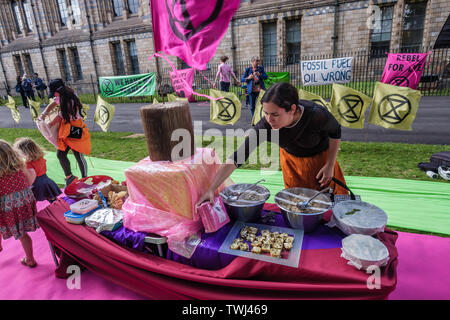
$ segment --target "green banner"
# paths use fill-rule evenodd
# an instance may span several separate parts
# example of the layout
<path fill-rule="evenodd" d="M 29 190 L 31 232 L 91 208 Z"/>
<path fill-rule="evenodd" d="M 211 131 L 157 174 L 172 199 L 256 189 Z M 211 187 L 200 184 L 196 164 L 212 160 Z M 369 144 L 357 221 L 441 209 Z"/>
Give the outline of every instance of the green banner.
<path fill-rule="evenodd" d="M 263 81 L 267 89 L 275 83 L 280 82 L 290 82 L 290 79 L 289 72 L 266 72 L 266 73 L 268 76 L 269 77 L 265 80 Z"/>
<path fill-rule="evenodd" d="M 103 97 L 120 97 L 143 96 L 151 96 L 155 94 L 156 86 L 156 81 L 155 72 L 150 73 L 126 76 L 99 77 L 99 82 L 100 92 Z"/>

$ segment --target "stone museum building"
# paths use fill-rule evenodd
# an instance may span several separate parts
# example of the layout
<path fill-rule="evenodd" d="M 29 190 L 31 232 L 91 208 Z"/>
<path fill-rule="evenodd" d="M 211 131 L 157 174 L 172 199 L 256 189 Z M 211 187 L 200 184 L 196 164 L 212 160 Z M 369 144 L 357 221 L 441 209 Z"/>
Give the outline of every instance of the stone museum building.
<path fill-rule="evenodd" d="M 240 7 L 234 16 L 210 66 L 217 66 L 220 56 L 227 55 L 239 78 L 242 66 L 247 65 L 252 56 L 259 55 L 264 65 L 280 71 L 290 66 L 298 65 L 302 59 L 342 56 L 356 52 L 364 52 L 368 58 L 362 65 L 367 64 L 369 60 L 384 57 L 386 52 L 424 52 L 432 47 L 450 12 L 450 0 L 277 0 L 242 0 Z M 93 92 L 97 78 L 101 76 L 126 75 L 156 71 L 155 59 L 149 61 L 149 57 L 154 53 L 150 7 L 149 0 L 0 0 L 0 94 L 4 96 L 8 92 L 14 96 L 17 76 L 37 72 L 47 84 L 49 79 L 61 77 L 80 92 Z M 159 60 L 159 65 L 165 74 L 168 67 L 166 62 Z M 172 58 L 179 68 L 187 67 L 184 63 Z M 214 79 L 214 67 L 207 76 Z"/>

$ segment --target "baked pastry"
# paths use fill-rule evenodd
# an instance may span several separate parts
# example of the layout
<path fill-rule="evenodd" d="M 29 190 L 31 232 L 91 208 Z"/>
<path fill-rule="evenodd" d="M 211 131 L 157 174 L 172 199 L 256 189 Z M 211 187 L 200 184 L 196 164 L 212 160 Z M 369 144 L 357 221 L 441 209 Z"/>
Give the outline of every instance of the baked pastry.
<path fill-rule="evenodd" d="M 251 243 L 252 247 L 256 246 L 259 247 L 263 244 L 262 243 L 261 241 L 254 240 L 256 241 L 254 241 Z"/>
<path fill-rule="evenodd" d="M 282 250 L 283 246 L 283 244 L 279 242 L 277 242 L 273 244 L 272 247 L 272 248 L 277 249 L 278 249 Z"/>
<path fill-rule="evenodd" d="M 230 245 L 230 249 L 234 250 L 238 250 L 240 247 L 240 243 L 236 242 L 234 242 Z"/>
<path fill-rule="evenodd" d="M 256 234 L 258 230 L 257 228 L 253 227 L 249 227 L 249 230 L 247 230 L 251 233 L 256 235 Z"/>
<path fill-rule="evenodd" d="M 262 252 L 264 252 L 269 253 L 271 249 L 270 245 L 266 244 L 263 244 L 261 247 Z"/>
<path fill-rule="evenodd" d="M 273 257 L 280 258 L 281 256 L 281 251 L 280 249 L 276 249 L 274 248 L 270 250 L 270 256 Z"/>
<path fill-rule="evenodd" d="M 257 246 L 253 246 L 251 252 L 256 254 L 260 254 L 261 252 L 261 247 Z"/>
<path fill-rule="evenodd" d="M 291 248 L 292 250 L 292 243 L 290 243 L 286 242 L 285 244 L 284 242 L 284 247 L 288 252 Z"/>
<path fill-rule="evenodd" d="M 290 236 L 288 236 L 285 240 L 284 242 L 287 243 L 293 243 L 294 239 L 294 237 Z"/>
<path fill-rule="evenodd" d="M 240 250 L 245 251 L 249 251 L 249 245 L 246 243 L 244 242 L 240 244 Z"/>

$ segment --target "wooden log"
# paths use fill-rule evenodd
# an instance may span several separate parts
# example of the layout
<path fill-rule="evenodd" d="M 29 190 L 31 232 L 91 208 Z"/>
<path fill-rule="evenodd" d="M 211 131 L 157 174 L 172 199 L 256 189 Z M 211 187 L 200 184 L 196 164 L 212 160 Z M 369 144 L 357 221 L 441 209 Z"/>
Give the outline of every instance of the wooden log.
<path fill-rule="evenodd" d="M 188 101 L 174 101 L 174 102 L 146 105 L 140 108 L 140 113 L 148 148 L 149 156 L 152 161 L 175 161 L 192 156 L 195 152 L 194 133 Z"/>

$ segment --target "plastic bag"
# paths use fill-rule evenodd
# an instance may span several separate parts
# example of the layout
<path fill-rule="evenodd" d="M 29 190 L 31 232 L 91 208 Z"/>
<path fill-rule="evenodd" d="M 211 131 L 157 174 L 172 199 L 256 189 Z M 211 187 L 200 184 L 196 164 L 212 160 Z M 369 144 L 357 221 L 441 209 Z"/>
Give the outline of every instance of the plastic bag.
<path fill-rule="evenodd" d="M 387 223 L 387 215 L 381 208 L 366 202 L 351 200 L 346 200 L 336 204 L 332 207 L 333 213 L 331 220 L 326 226 L 333 227 L 338 227 L 343 232 L 348 235 L 353 234 L 373 235 L 380 232 L 384 232 L 385 227 Z"/>
<path fill-rule="evenodd" d="M 228 223 L 230 220 L 221 198 L 219 197 L 215 197 L 213 205 L 209 202 L 202 203 L 197 209 L 197 213 L 199 216 L 205 229 L 205 233 L 210 233 L 215 232 Z"/>
<path fill-rule="evenodd" d="M 211 148 L 198 148 L 192 157 L 173 162 L 165 161 L 152 161 L 147 157 L 124 171 L 129 195 L 122 207 L 124 214 L 124 226 L 128 229 L 135 231 L 154 233 L 167 238 L 169 249 L 182 256 L 190 258 L 201 238 L 202 224 L 200 220 L 194 219 L 195 207 L 198 200 L 206 191 L 220 166 L 220 162 Z M 232 181 L 228 179 L 227 184 L 231 185 Z M 223 190 L 225 184 L 218 189 Z"/>
<path fill-rule="evenodd" d="M 51 126 L 44 120 L 38 119 L 37 118 L 36 123 L 38 129 L 47 141 L 49 142 L 57 148 L 58 148 L 58 138 L 59 124 L 56 124 L 52 126 Z"/>
<path fill-rule="evenodd" d="M 103 231 L 113 231 L 117 229 L 122 226 L 123 214 L 122 210 L 120 210 L 109 208 L 103 208 L 105 209 L 100 209 L 96 211 L 91 215 L 85 219 L 85 224 L 90 227 L 95 228 L 98 233 L 100 233 Z"/>
<path fill-rule="evenodd" d="M 370 266 L 377 266 L 379 267 L 386 266 L 389 259 L 389 253 L 387 248 L 381 241 L 370 236 L 358 234 L 354 234 L 347 237 L 342 240 L 342 252 L 341 257 L 348 260 L 348 264 L 354 266 L 358 269 L 366 270 Z"/>

